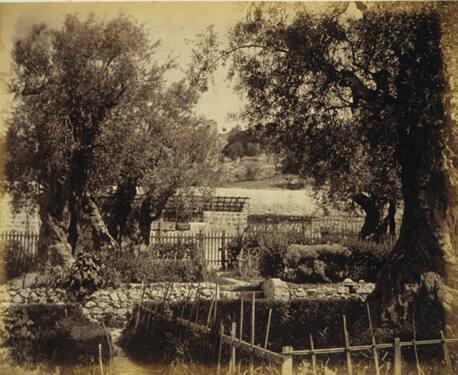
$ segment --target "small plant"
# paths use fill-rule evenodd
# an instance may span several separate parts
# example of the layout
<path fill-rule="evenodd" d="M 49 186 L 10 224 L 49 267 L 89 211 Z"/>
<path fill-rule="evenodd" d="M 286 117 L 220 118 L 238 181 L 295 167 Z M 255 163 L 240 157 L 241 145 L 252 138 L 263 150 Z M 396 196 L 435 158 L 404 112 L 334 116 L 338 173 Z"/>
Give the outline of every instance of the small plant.
<path fill-rule="evenodd" d="M 83 253 L 78 256 L 71 268 L 66 279 L 63 283 L 63 286 L 69 294 L 74 296 L 79 300 L 83 299 L 87 296 L 104 287 L 103 270 L 104 266 L 101 261 L 100 256 L 92 253 Z"/>
<path fill-rule="evenodd" d="M 284 259 L 288 246 L 288 240 L 287 236 L 281 233 L 267 233 L 259 236 L 259 266 L 261 275 L 265 277 L 276 277 L 280 278 L 283 276 L 285 268 Z"/>

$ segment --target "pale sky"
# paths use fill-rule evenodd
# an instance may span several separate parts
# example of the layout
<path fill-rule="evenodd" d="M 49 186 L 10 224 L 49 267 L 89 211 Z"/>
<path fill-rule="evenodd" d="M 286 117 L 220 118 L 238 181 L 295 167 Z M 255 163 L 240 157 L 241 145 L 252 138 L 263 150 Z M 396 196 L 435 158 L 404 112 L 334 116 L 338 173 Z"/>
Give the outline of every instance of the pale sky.
<path fill-rule="evenodd" d="M 154 40 L 161 39 L 161 44 L 156 52 L 159 60 L 165 60 L 169 54 L 177 57 L 177 63 L 184 67 L 190 62 L 193 45 L 189 42 L 198 34 L 204 32 L 209 25 L 213 25 L 222 42 L 226 41 L 227 30 L 246 15 L 248 2 L 128 2 L 73 3 L 69 2 L 51 3 L 0 3 L 0 131 L 6 130 L 5 120 L 8 116 L 11 100 L 7 89 L 11 65 L 11 52 L 14 40 L 26 34 L 33 24 L 44 23 L 54 27 L 59 27 L 68 13 L 77 13 L 83 16 L 93 13 L 101 19 L 113 17 L 121 13 L 131 16 L 145 26 L 148 35 Z M 217 122 L 219 130 L 230 128 L 238 124 L 228 118 L 229 113 L 239 113 L 245 103 L 234 91 L 232 83 L 226 80 L 226 68 L 221 68 L 216 72 L 214 81 L 210 83 L 209 89 L 201 98 L 196 109 L 198 113 Z M 310 10 L 324 10 L 330 2 L 306 2 L 306 7 Z M 304 2 L 290 2 L 286 5 L 292 10 L 304 6 Z"/>
<path fill-rule="evenodd" d="M 157 51 L 158 60 L 165 59 L 170 53 L 177 58 L 177 62 L 184 67 L 189 62 L 191 57 L 192 45 L 189 41 L 195 38 L 197 34 L 204 32 L 207 26 L 214 25 L 216 31 L 220 37 L 224 38 L 230 26 L 243 17 L 247 4 L 234 2 L 229 3 L 193 3 L 187 2 L 175 3 L 171 2 L 163 3 L 65 3 L 31 4 L 0 4 L 0 71 L 3 86 L 0 93 L 2 122 L 1 128 L 5 129 L 5 122 L 11 103 L 6 87 L 11 66 L 11 52 L 14 39 L 27 33 L 31 25 L 38 23 L 46 23 L 55 27 L 59 27 L 67 13 L 77 13 L 84 16 L 92 13 L 101 19 L 115 16 L 121 13 L 133 16 L 139 23 L 144 24 L 148 34 L 153 40 L 160 39 L 161 43 Z M 210 83 L 209 90 L 202 96 L 196 109 L 198 113 L 215 120 L 218 125 L 219 130 L 237 125 L 226 116 L 230 113 L 237 112 L 243 107 L 243 102 L 234 92 L 231 82 L 226 81 L 226 70 L 222 68 L 216 72 L 214 83 Z M 177 70 L 176 75 L 180 74 Z"/>

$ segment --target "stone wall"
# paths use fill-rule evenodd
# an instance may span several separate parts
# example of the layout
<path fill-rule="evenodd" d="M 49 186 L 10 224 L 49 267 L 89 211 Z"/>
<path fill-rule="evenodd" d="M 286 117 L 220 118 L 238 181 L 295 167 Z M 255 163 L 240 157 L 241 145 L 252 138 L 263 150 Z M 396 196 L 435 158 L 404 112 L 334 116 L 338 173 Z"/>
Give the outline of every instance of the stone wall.
<path fill-rule="evenodd" d="M 263 291 L 255 286 L 250 288 L 244 287 L 240 289 L 240 284 L 220 285 L 219 298 L 224 299 L 239 299 L 242 295 L 249 299 L 254 291 L 257 298 L 264 298 L 283 301 L 291 299 L 326 298 L 337 298 L 342 299 L 357 298 L 364 299 L 374 290 L 374 284 L 361 282 L 356 284 L 350 280 L 343 283 L 331 284 L 306 284 L 302 285 L 286 283 L 277 279 L 265 280 Z M 125 324 L 134 305 L 142 300 L 142 294 L 144 301 L 163 301 L 168 288 L 168 283 L 153 283 L 144 288 L 139 284 L 131 284 L 115 289 L 111 288 L 97 291 L 81 302 L 84 314 L 92 321 L 103 321 L 108 325 L 121 327 Z M 65 290 L 52 288 L 21 287 L 10 285 L 1 285 L 0 290 L 0 310 L 4 310 L 12 305 L 39 303 L 44 304 L 48 303 L 61 304 L 71 302 Z M 174 283 L 170 297 L 172 302 L 189 299 L 194 301 L 199 283 Z M 215 283 L 205 282 L 200 284 L 200 299 L 213 299 L 217 288 Z"/>
<path fill-rule="evenodd" d="M 357 283 L 352 281 L 350 278 L 341 283 L 315 284 L 293 284 L 287 283 L 278 279 L 268 279 L 263 284 L 264 298 L 272 300 L 287 301 L 291 299 L 306 299 L 310 298 L 317 299 L 325 299 L 329 298 L 338 299 L 360 299 L 365 300 L 370 293 L 374 290 L 375 284 L 362 281 Z"/>

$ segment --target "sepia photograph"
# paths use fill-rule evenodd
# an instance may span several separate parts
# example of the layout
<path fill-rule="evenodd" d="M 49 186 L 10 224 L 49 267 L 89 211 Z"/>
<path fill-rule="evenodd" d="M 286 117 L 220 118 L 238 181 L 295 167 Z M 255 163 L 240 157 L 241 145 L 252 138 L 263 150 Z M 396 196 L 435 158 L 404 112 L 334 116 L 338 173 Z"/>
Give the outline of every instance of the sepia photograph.
<path fill-rule="evenodd" d="M 458 375 L 458 3 L 451 1 L 240 1 L 89 2 L 0 2 L 0 375 Z"/>

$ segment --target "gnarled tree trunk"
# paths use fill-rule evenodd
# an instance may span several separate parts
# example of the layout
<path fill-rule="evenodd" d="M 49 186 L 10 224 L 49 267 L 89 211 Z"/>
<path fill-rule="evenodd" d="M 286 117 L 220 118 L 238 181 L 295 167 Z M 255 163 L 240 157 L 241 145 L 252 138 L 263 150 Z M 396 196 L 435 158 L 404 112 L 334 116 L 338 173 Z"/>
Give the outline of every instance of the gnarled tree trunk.
<path fill-rule="evenodd" d="M 38 257 L 40 262 L 67 267 L 71 266 L 73 262 L 72 249 L 67 237 L 70 218 L 66 196 L 64 187 L 60 183 L 56 181 L 43 196 L 40 205 L 40 215 L 41 223 L 38 242 Z"/>
<path fill-rule="evenodd" d="M 457 264 L 458 230 L 457 213 L 458 205 L 457 192 L 458 184 L 456 151 L 457 147 L 457 133 L 458 105 L 450 99 L 458 96 L 458 73 L 455 62 L 458 56 L 454 41 L 458 36 L 458 21 L 457 8 L 453 7 L 447 11 L 445 5 L 441 11 L 441 33 L 442 61 L 430 59 L 427 63 L 428 69 L 434 70 L 435 63 L 445 70 L 445 91 L 442 95 L 442 99 L 434 104 L 434 119 L 428 123 L 421 119 L 415 118 L 415 113 L 406 114 L 406 121 L 400 131 L 400 145 L 399 152 L 402 171 L 402 190 L 404 201 L 404 213 L 399 238 L 386 264 L 379 274 L 372 300 L 380 309 L 382 322 L 386 324 L 393 323 L 397 324 L 411 318 L 414 312 L 417 323 L 435 332 L 446 323 L 448 328 L 456 333 L 456 314 L 458 310 L 458 269 Z M 440 85 L 440 82 L 414 81 L 420 107 L 423 100 L 432 100 L 420 96 L 422 92 L 426 92 L 424 85 Z M 406 76 L 411 74 L 410 67 L 405 72 Z M 402 91 L 400 95 L 413 95 Z M 413 88 L 405 87 L 406 91 Z"/>
<path fill-rule="evenodd" d="M 91 251 L 97 251 L 101 249 L 106 249 L 113 251 L 117 249 L 118 245 L 114 238 L 111 235 L 102 216 L 98 206 L 92 197 L 88 194 L 84 194 L 77 202 L 77 209 L 75 210 L 77 231 L 77 237 L 73 247 L 74 254 Z"/>
<path fill-rule="evenodd" d="M 362 227 L 359 234 L 359 239 L 365 239 L 373 235 L 380 223 L 381 215 L 380 209 L 377 204 L 376 200 L 364 194 L 360 193 L 360 194 L 355 195 L 354 200 L 363 210 L 365 213 L 365 219 Z"/>
<path fill-rule="evenodd" d="M 394 237 L 396 224 L 395 225 L 396 202 L 395 200 L 391 200 L 388 204 L 388 211 L 385 217 L 383 219 L 384 207 L 387 206 L 378 200 L 365 194 L 359 193 L 354 196 L 353 200 L 362 208 L 365 213 L 365 217 L 364 222 L 358 237 L 362 240 L 370 239 L 377 243 L 385 239 L 388 233 Z"/>

